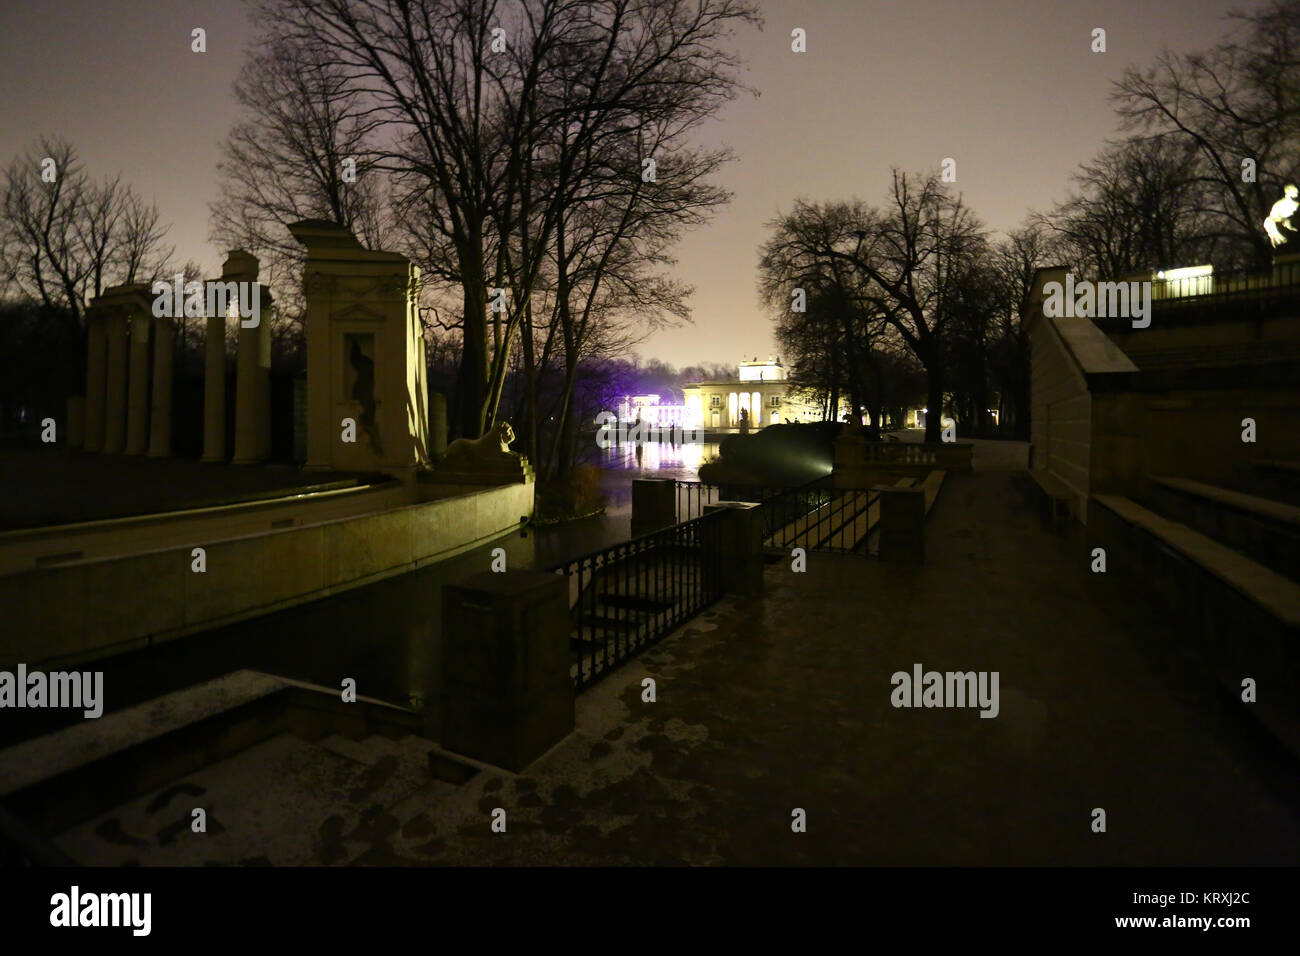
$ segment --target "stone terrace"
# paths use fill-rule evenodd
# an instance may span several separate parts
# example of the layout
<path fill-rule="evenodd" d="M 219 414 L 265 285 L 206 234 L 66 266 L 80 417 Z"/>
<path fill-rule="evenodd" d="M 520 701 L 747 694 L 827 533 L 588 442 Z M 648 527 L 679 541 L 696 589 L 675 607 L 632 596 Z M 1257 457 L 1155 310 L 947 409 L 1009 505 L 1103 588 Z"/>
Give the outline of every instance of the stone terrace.
<path fill-rule="evenodd" d="M 927 526 L 928 563 L 918 570 L 857 557 L 811 555 L 804 575 L 781 563 L 766 568 L 767 593 L 748 607 L 730 599 L 577 698 L 578 731 L 518 776 L 488 769 L 459 787 L 429 781 L 395 788 L 391 775 L 362 774 L 346 809 L 324 818 L 280 793 L 245 793 L 246 805 L 222 809 L 223 835 L 192 858 L 194 862 L 348 862 L 360 864 L 863 864 L 1296 865 L 1300 801 L 1294 768 L 1217 700 L 1213 684 L 1157 612 L 1105 592 L 1116 584 L 1089 573 L 1083 553 L 1041 529 L 1029 504 L 1026 474 L 979 472 L 949 477 Z M 1001 714 L 981 720 L 977 710 L 893 709 L 889 676 L 916 663 L 935 670 L 999 670 Z M 144 841 L 123 845 L 136 814 L 126 807 L 58 842 L 85 862 L 155 861 Z M 508 812 L 507 833 L 491 833 L 490 813 L 499 806 Z M 658 681 L 658 702 L 641 702 L 641 679 Z M 808 832 L 791 833 L 791 810 L 807 810 Z M 1092 808 L 1107 810 L 1107 833 L 1090 830 Z"/>
<path fill-rule="evenodd" d="M 306 472 L 292 466 L 211 464 L 181 459 L 153 459 L 66 453 L 60 450 L 47 451 L 0 449 L 0 531 L 100 520 L 218 505 L 244 500 L 290 494 L 312 485 L 375 480 L 375 475 L 356 472 Z"/>

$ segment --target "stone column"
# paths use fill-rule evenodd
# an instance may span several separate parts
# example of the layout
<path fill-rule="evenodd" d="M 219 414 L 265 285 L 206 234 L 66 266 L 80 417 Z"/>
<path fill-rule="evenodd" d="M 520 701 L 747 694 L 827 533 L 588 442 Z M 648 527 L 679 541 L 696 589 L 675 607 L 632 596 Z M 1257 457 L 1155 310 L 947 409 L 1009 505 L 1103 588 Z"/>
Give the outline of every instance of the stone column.
<path fill-rule="evenodd" d="M 226 461 L 225 438 L 225 315 L 207 316 L 205 336 L 204 409 L 204 439 L 202 461 L 215 463 Z"/>
<path fill-rule="evenodd" d="M 568 584 L 562 576 L 534 571 L 482 572 L 457 585 L 443 586 L 442 746 L 448 750 L 518 772 L 571 733 L 574 726 L 574 692 L 570 670 Z"/>
<path fill-rule="evenodd" d="M 104 433 L 102 452 L 106 454 L 117 454 L 124 450 L 126 435 L 126 396 L 128 367 L 127 342 L 127 317 L 122 307 L 112 307 L 109 311 L 105 327 L 106 341 L 106 371 Z"/>
<path fill-rule="evenodd" d="M 154 321 L 153 393 L 150 425 L 149 458 L 169 457 L 172 452 L 172 418 L 174 359 L 176 328 L 174 318 L 164 317 Z"/>
<path fill-rule="evenodd" d="M 127 430 L 125 453 L 131 455 L 143 455 L 147 448 L 148 438 L 149 390 L 149 336 L 151 321 L 148 314 L 132 309 L 129 313 L 129 372 Z"/>
<path fill-rule="evenodd" d="M 253 319 L 241 320 L 238 335 L 236 382 L 236 422 L 233 464 L 252 464 L 264 461 L 270 455 L 270 297 L 259 292 L 259 314 L 255 325 L 248 325 Z M 226 262 L 229 269 L 238 254 L 247 256 L 247 260 L 238 260 L 240 282 L 257 282 L 258 262 L 254 257 L 232 251 Z"/>
<path fill-rule="evenodd" d="M 87 312 L 87 334 L 88 348 L 86 372 L 85 411 L 85 432 L 84 449 L 88 452 L 99 452 L 103 448 L 105 427 L 106 359 L 106 340 L 105 317 L 101 309 L 92 306 Z"/>

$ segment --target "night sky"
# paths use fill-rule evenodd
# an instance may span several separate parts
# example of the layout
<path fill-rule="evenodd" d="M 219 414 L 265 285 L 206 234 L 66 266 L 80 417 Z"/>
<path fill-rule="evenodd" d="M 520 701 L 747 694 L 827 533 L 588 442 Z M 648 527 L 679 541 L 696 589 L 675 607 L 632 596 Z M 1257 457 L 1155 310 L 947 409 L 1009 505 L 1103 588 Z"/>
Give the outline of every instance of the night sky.
<path fill-rule="evenodd" d="M 705 361 L 731 362 L 772 351 L 771 318 L 758 307 L 754 276 L 765 223 L 795 199 L 883 198 L 892 164 L 912 172 L 935 168 L 945 156 L 957 159 L 957 187 L 995 234 L 1016 226 L 1029 209 L 1045 209 L 1065 195 L 1070 172 L 1119 130 L 1107 95 L 1127 64 L 1149 65 L 1163 47 L 1184 53 L 1208 47 L 1225 32 L 1224 12 L 1260 6 L 1247 0 L 1103 0 L 1063 3 L 1050 0 L 910 0 L 893 4 L 862 0 L 763 0 L 765 27 L 735 39 L 749 64 L 744 80 L 762 93 L 734 101 L 701 138 L 733 147 L 739 158 L 719 179 L 736 197 L 708 226 L 688 235 L 678 248 L 680 278 L 696 287 L 694 324 L 657 333 L 638 350 L 680 366 Z M 224 254 L 208 242 L 208 206 L 217 196 L 217 148 L 238 112 L 230 88 L 253 34 L 239 0 L 52 0 L 0 5 L 0 162 L 32 148 L 41 133 L 67 138 L 95 178 L 118 172 L 144 196 L 158 203 L 180 263 L 192 258 L 214 275 Z M 808 53 L 790 52 L 790 30 L 807 30 Z M 207 30 L 207 54 L 190 52 L 192 28 Z M 1091 30 L 1106 28 L 1108 52 L 1091 53 Z"/>

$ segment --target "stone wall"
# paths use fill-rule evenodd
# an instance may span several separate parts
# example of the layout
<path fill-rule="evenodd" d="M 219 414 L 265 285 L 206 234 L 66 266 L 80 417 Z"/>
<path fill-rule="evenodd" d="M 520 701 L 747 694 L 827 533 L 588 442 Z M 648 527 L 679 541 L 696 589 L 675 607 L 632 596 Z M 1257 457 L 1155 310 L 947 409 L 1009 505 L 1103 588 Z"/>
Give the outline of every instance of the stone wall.
<path fill-rule="evenodd" d="M 1183 477 L 1223 486 L 1248 486 L 1252 479 L 1250 462 L 1261 460 L 1300 460 L 1300 387 L 1261 384 L 1252 388 L 1189 388 L 1154 391 L 1099 392 L 1093 396 L 1094 436 L 1092 492 L 1145 497 L 1149 475 Z M 1241 421 L 1248 416 L 1256 422 L 1256 443 L 1243 443 Z"/>
<path fill-rule="evenodd" d="M 1086 380 L 1078 366 L 1072 359 L 1065 344 L 1049 321 L 1043 320 L 1035 323 L 1031 333 L 1031 389 L 1032 399 L 1031 422 L 1031 468 L 1051 474 L 1075 496 L 1072 511 L 1081 521 L 1086 521 L 1086 506 L 1089 493 L 1089 470 L 1092 452 L 1092 404 Z"/>
<path fill-rule="evenodd" d="M 0 606 L 6 609 L 5 627 L 0 634 L 0 668 L 21 662 L 33 666 L 74 663 L 148 645 L 288 607 L 422 567 L 473 548 L 518 528 L 520 516 L 533 514 L 533 483 L 519 483 L 475 491 L 471 494 L 283 530 L 211 542 L 201 534 L 182 547 L 138 553 L 101 561 L 88 561 L 0 576 Z M 205 548 L 206 572 L 192 571 L 191 547 L 201 544 Z"/>

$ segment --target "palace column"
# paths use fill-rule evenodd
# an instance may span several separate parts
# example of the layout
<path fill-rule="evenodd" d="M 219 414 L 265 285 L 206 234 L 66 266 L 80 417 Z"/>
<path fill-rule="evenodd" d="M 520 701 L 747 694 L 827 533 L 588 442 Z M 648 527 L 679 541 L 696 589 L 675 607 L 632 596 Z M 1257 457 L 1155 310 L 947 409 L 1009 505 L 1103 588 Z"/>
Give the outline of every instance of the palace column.
<path fill-rule="evenodd" d="M 135 307 L 128 311 L 130 332 L 129 347 L 129 373 L 126 440 L 125 453 L 131 455 L 141 455 L 146 451 L 148 436 L 149 390 L 149 336 L 151 321 L 149 315 Z"/>
<path fill-rule="evenodd" d="M 122 451 L 125 444 L 126 421 L 127 355 L 127 318 L 121 306 L 113 306 L 108 309 L 106 325 L 106 373 L 103 454 L 116 454 Z"/>
<path fill-rule="evenodd" d="M 169 457 L 172 452 L 172 409 L 176 328 L 174 318 L 162 317 L 154 320 L 153 389 L 148 457 Z"/>
<path fill-rule="evenodd" d="M 105 427 L 106 357 L 106 334 L 104 313 L 100 307 L 93 305 L 87 310 L 87 355 L 85 401 L 84 451 L 99 452 L 103 448 Z"/>

